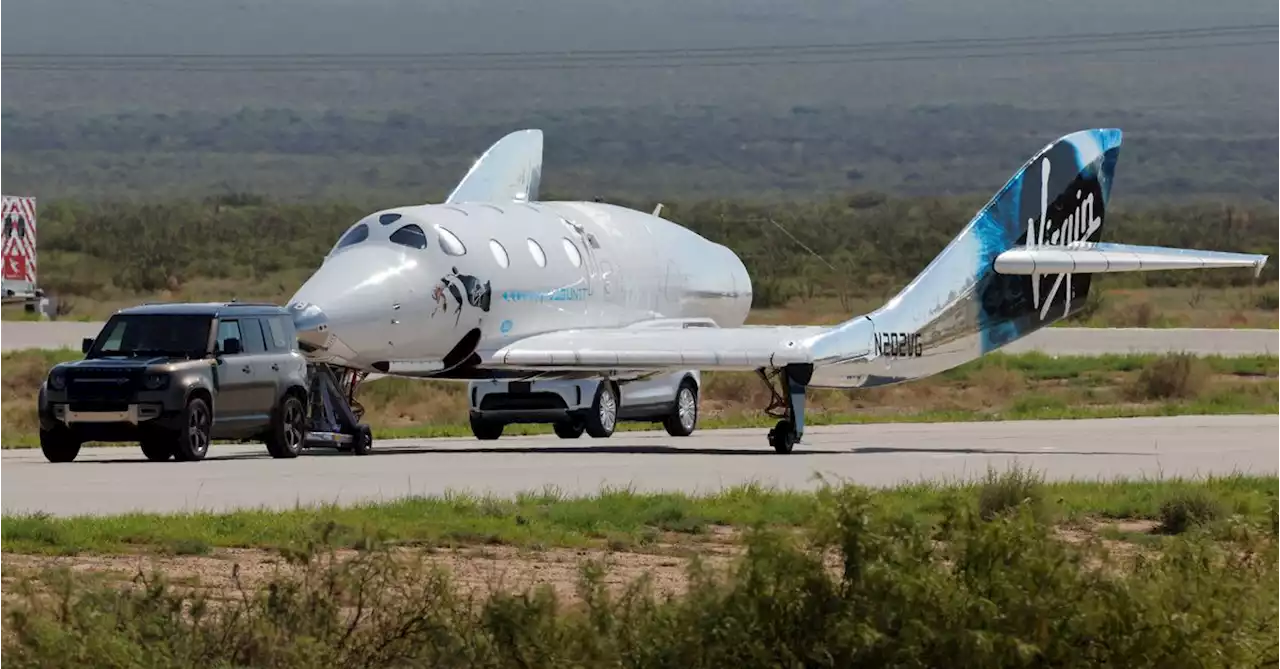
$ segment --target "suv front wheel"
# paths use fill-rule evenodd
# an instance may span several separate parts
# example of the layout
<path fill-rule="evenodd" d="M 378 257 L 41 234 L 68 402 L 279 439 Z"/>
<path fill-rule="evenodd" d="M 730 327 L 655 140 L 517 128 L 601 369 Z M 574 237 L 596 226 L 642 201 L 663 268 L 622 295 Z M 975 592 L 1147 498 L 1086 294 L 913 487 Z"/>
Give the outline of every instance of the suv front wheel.
<path fill-rule="evenodd" d="M 144 437 L 140 442 L 140 447 L 145 457 L 150 461 L 161 462 L 169 460 L 174 454 L 174 450 L 172 440 L 159 439 L 152 436 Z"/>
<path fill-rule="evenodd" d="M 269 454 L 274 458 L 294 458 L 298 456 L 303 446 L 306 433 L 306 417 L 301 399 L 294 395 L 286 395 L 274 413 L 270 430 L 265 442 Z"/>
<path fill-rule="evenodd" d="M 48 461 L 52 463 L 60 463 L 71 462 L 77 457 L 82 445 L 79 439 L 67 428 L 59 426 L 51 430 L 41 429 L 39 434 L 41 450 Z"/>
<path fill-rule="evenodd" d="M 470 413 L 470 424 L 473 434 L 477 439 L 484 440 L 495 440 L 501 437 L 504 430 L 505 424 L 498 422 L 486 419 L 475 413 Z"/>
<path fill-rule="evenodd" d="M 210 407 L 207 401 L 201 397 L 193 397 L 188 402 L 183 413 L 183 427 L 176 433 L 174 441 L 174 459 L 180 461 L 198 461 L 204 459 L 209 449 L 212 418 Z"/>

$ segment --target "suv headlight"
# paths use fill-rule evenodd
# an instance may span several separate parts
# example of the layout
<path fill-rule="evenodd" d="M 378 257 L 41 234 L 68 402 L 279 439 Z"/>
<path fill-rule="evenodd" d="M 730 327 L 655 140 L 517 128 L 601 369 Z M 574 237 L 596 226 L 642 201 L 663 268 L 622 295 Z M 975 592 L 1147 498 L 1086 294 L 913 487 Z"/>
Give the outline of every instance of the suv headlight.
<path fill-rule="evenodd" d="M 168 387 L 170 378 L 168 374 L 159 373 L 161 374 L 147 374 L 144 378 L 144 388 L 148 390 L 160 390 Z"/>
<path fill-rule="evenodd" d="M 64 390 L 66 387 L 66 377 L 64 372 L 57 370 L 53 370 L 48 377 L 48 386 L 51 390 L 60 391 Z"/>

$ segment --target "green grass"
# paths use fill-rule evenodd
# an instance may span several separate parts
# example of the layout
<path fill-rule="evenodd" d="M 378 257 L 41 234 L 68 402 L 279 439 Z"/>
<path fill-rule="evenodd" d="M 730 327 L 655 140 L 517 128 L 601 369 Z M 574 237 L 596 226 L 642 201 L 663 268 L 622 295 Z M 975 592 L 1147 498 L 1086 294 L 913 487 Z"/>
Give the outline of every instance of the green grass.
<path fill-rule="evenodd" d="M 775 490 L 749 484 L 702 497 L 675 493 L 645 494 L 624 490 L 607 490 L 588 497 L 565 497 L 552 490 L 525 493 L 511 498 L 482 497 L 465 494 L 406 498 L 392 502 L 346 506 L 325 505 L 284 510 L 247 510 L 224 513 L 137 514 L 61 518 L 45 515 L 5 515 L 0 532 L 5 552 L 69 554 L 154 550 L 172 553 L 199 552 L 204 547 L 280 548 L 298 545 L 323 528 L 338 546 L 358 547 L 370 540 L 414 545 L 505 544 L 524 546 L 582 546 L 616 539 L 640 547 L 667 531 L 696 537 L 712 526 L 806 526 L 817 520 L 822 494 Z M 1161 506 L 1193 493 L 1211 497 L 1227 514 L 1262 524 L 1270 523 L 1278 481 L 1277 477 L 1225 476 L 1196 481 L 1176 479 L 1131 481 L 1043 483 L 1031 474 L 1014 472 L 976 482 L 918 483 L 875 491 L 878 505 L 909 515 L 934 516 L 947 504 L 958 500 L 991 516 L 1020 504 L 1029 494 L 1038 498 L 1037 517 L 1073 523 L 1087 517 L 1161 520 L 1169 513 Z"/>

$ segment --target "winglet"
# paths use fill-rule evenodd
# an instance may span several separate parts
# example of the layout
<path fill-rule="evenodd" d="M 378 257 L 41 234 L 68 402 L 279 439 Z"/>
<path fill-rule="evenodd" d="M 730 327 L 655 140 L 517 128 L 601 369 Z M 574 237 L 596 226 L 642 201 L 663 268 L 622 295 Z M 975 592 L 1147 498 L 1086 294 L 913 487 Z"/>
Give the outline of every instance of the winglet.
<path fill-rule="evenodd" d="M 653 211 L 652 215 L 656 217 L 660 216 L 660 212 L 662 211 L 664 205 L 662 203 L 658 203 Z"/>
<path fill-rule="evenodd" d="M 542 167 L 543 139 L 542 131 L 537 129 L 525 129 L 508 134 L 493 144 L 474 164 L 446 199 L 445 203 L 472 202 L 528 202 L 537 201 Z"/>

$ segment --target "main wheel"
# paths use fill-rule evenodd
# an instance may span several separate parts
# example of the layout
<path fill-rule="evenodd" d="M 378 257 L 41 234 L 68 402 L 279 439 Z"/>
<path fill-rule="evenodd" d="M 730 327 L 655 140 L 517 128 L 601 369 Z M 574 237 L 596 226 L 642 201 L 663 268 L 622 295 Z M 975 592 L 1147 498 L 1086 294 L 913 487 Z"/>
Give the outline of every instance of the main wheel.
<path fill-rule="evenodd" d="M 212 416 L 209 404 L 202 397 L 194 397 L 189 400 L 184 412 L 184 427 L 177 433 L 173 443 L 173 451 L 175 459 L 179 461 L 198 461 L 204 459 L 208 451 L 211 441 L 211 435 Z"/>
<path fill-rule="evenodd" d="M 306 418 L 301 399 L 293 395 L 287 395 L 282 400 L 273 417 L 269 434 L 265 441 L 268 452 L 274 458 L 296 458 L 301 451 L 306 437 Z"/>
<path fill-rule="evenodd" d="M 48 461 L 52 463 L 63 463 L 73 461 L 77 456 L 82 444 L 69 429 L 59 427 L 48 431 L 41 429 L 39 434 L 41 450 Z"/>
<path fill-rule="evenodd" d="M 780 454 L 787 454 L 791 453 L 797 440 L 790 422 L 784 419 L 778 422 L 776 426 L 768 433 L 768 439 L 771 446 Z"/>
<path fill-rule="evenodd" d="M 575 439 L 580 437 L 583 433 L 585 429 L 585 425 L 580 420 L 567 420 L 557 422 L 553 424 L 553 429 L 556 435 L 563 439 Z"/>
<path fill-rule="evenodd" d="M 677 392 L 675 406 L 671 414 L 666 417 L 663 422 L 665 429 L 671 436 L 684 437 L 691 435 L 696 427 L 698 415 L 698 391 L 695 383 L 690 379 L 686 378 L 681 383 Z"/>
<path fill-rule="evenodd" d="M 357 427 L 352 444 L 352 451 L 355 455 L 362 456 L 371 453 L 373 442 L 373 435 L 371 427 L 366 424 L 360 424 Z"/>
<path fill-rule="evenodd" d="M 471 414 L 470 419 L 470 423 L 473 434 L 477 439 L 484 440 L 497 440 L 502 434 L 505 426 L 501 423 L 487 420 L 480 416 L 475 414 Z"/>
<path fill-rule="evenodd" d="M 616 426 L 618 403 L 613 383 L 607 380 L 602 380 L 598 385 L 593 401 L 591 410 L 586 417 L 585 431 L 593 438 L 606 438 L 612 435 Z"/>
<path fill-rule="evenodd" d="M 170 460 L 174 455 L 173 441 L 155 437 L 148 437 L 141 440 L 140 445 L 142 451 L 145 457 L 150 461 L 161 462 Z"/>

